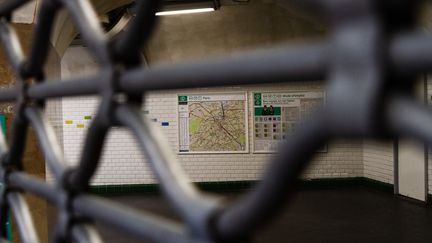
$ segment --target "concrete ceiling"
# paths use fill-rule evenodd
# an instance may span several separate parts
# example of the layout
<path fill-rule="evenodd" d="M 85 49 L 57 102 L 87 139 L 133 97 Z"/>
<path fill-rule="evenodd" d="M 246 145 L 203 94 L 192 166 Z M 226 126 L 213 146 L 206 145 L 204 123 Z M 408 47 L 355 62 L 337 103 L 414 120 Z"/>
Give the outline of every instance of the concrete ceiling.
<path fill-rule="evenodd" d="M 73 23 L 68 13 L 63 9 L 58 15 L 53 29 L 53 33 L 51 37 L 51 41 L 59 56 L 62 57 L 65 51 L 76 36 L 78 32 Z M 31 1 L 19 9 L 13 14 L 12 20 L 14 23 L 35 24 L 37 9 L 40 4 L 41 0 Z M 132 0 L 91 0 L 92 3 L 98 15 L 103 15 L 112 10 L 119 7 L 132 2 Z"/>
<path fill-rule="evenodd" d="M 264 1 L 273 2 L 283 8 L 292 14 L 304 19 L 308 21 L 309 22 L 320 25 L 323 25 L 323 21 L 318 17 L 314 15 L 318 13 L 313 13 L 304 9 L 299 5 L 301 5 L 301 1 L 297 0 L 296 1 L 288 0 L 266 0 Z"/>
<path fill-rule="evenodd" d="M 78 33 L 70 17 L 66 11 L 62 10 L 58 15 L 53 29 L 53 33 L 51 37 L 51 41 L 59 56 L 62 57 L 64 53 Z M 31 24 L 35 22 L 35 14 L 41 0 L 31 1 L 16 12 L 13 17 L 13 21 L 17 23 L 24 23 Z M 98 15 L 102 16 L 108 12 L 123 5 L 131 3 L 134 0 L 91 0 L 92 3 Z M 282 0 L 263 0 L 263 2 L 274 3 L 280 6 L 288 11 L 308 20 L 314 22 L 315 19 L 311 18 L 307 13 L 300 10 L 292 1 Z M 223 0 L 222 5 L 227 2 Z"/>
<path fill-rule="evenodd" d="M 59 56 L 62 57 L 64 53 L 78 33 L 68 13 L 63 10 L 58 15 L 53 29 L 53 33 L 51 37 L 51 41 Z M 132 0 L 93 0 L 92 3 L 98 15 L 103 15 L 112 10 L 119 7 L 132 2 Z"/>

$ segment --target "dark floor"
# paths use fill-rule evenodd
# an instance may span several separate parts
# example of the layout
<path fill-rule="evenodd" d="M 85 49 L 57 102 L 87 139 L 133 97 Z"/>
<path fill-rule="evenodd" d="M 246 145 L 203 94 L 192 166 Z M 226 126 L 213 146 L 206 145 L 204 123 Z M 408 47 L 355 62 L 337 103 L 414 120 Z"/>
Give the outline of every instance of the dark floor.
<path fill-rule="evenodd" d="M 344 243 L 365 242 L 390 242 L 395 243 L 399 242 L 432 243 L 432 208 L 394 196 L 390 193 L 362 187 L 338 189 L 301 190 L 275 221 L 255 235 L 254 242 L 272 243 L 279 242 L 309 243 L 314 242 Z M 108 196 L 113 200 L 126 205 L 144 210 L 148 210 L 172 218 L 172 212 L 161 197 L 154 195 L 117 195 L 119 196 Z M 119 243 L 124 242 L 131 243 L 138 242 L 103 226 L 98 226 L 103 237 L 106 242 Z M 223 193 L 228 197 L 236 197 L 241 193 Z"/>

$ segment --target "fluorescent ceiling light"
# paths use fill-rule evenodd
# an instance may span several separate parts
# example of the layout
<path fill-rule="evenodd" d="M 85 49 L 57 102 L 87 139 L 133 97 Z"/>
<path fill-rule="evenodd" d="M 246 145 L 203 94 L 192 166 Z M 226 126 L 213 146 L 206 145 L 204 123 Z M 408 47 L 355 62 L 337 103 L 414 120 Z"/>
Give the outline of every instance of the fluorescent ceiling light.
<path fill-rule="evenodd" d="M 176 15 L 183 14 L 199 13 L 206 12 L 211 12 L 216 10 L 213 8 L 200 8 L 198 9 L 193 9 L 179 10 L 167 11 L 157 12 L 156 15 L 157 16 Z"/>

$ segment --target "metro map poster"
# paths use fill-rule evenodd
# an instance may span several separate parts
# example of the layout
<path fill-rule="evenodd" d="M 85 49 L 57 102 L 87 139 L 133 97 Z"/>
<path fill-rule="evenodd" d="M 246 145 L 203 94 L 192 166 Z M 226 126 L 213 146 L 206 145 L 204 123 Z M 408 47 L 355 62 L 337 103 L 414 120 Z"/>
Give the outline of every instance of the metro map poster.
<path fill-rule="evenodd" d="M 324 101 L 324 92 L 308 92 L 288 91 L 286 92 L 253 92 L 254 113 L 253 116 L 253 151 L 257 153 L 272 153 L 277 152 L 280 144 L 283 140 L 287 139 L 292 132 L 313 112 L 323 105 Z M 319 150 L 318 152 L 325 152 L 327 148 L 326 147 Z"/>
<path fill-rule="evenodd" d="M 198 94 L 178 95 L 179 138 L 179 153 L 248 153 L 247 100 L 247 93 L 227 93 L 225 94 Z"/>

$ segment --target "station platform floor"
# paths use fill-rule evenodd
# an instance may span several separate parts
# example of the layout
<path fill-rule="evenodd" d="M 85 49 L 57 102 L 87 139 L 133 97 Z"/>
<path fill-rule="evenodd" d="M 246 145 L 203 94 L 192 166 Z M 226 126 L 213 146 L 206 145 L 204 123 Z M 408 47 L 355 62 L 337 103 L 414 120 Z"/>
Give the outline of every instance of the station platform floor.
<path fill-rule="evenodd" d="M 256 233 L 252 242 L 265 243 L 286 242 L 303 243 L 323 243 L 390 242 L 394 243 L 403 242 L 428 243 L 432 242 L 432 206 L 408 200 L 395 196 L 390 193 L 362 186 L 332 189 L 302 189 L 298 191 L 291 201 L 272 223 Z M 152 212 L 169 218 L 178 219 L 165 201 L 160 195 L 152 194 L 127 194 L 125 195 L 104 195 L 117 202 L 142 210 L 148 210 Z M 131 243 L 140 242 L 118 233 L 106 226 L 97 225 L 105 242 L 114 243 Z M 217 194 L 234 199 L 244 192 L 226 192 Z"/>
<path fill-rule="evenodd" d="M 308 188 L 300 189 L 286 206 L 273 221 L 255 233 L 251 241 L 257 243 L 273 243 L 282 242 L 305 243 L 362 243 L 366 242 L 419 243 L 432 243 L 432 205 L 428 205 L 397 196 L 391 193 L 359 185 L 354 187 L 325 189 L 312 189 Z M 170 207 L 164 198 L 158 194 L 150 194 L 129 193 L 125 194 L 102 195 L 121 204 L 141 210 L 145 210 L 169 218 L 178 220 L 179 218 Z M 108 243 L 133 243 L 142 242 L 114 230 L 108 226 L 97 224 L 98 229 L 104 241 Z M 230 200 L 234 200 L 248 191 L 232 191 L 215 193 Z M 56 217 L 55 208 L 48 206 L 48 222 L 52 227 L 55 223 Z"/>

